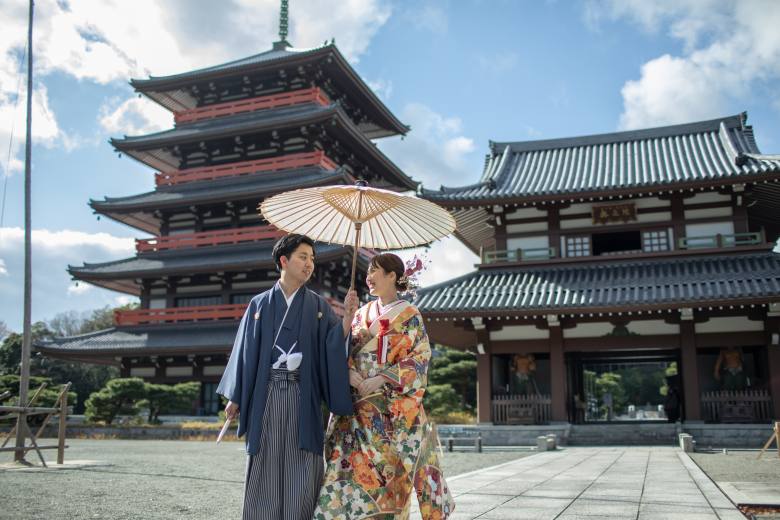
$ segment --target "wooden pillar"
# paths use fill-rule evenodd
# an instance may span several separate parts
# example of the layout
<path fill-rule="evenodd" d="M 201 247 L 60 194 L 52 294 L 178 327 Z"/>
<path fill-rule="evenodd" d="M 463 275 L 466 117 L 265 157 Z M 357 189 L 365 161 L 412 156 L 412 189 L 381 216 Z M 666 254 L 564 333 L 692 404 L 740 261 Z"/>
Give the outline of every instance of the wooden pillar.
<path fill-rule="evenodd" d="M 175 307 L 175 300 L 177 292 L 177 277 L 169 277 L 166 281 L 166 308 L 170 308 Z"/>
<path fill-rule="evenodd" d="M 120 377 L 127 378 L 132 377 L 130 376 L 131 358 L 122 358 L 120 365 Z"/>
<path fill-rule="evenodd" d="M 673 194 L 671 197 L 671 213 L 673 229 L 674 233 L 673 242 L 671 249 L 678 249 L 679 239 L 685 237 L 686 233 L 685 228 L 684 205 L 684 197 L 680 194 Z"/>
<path fill-rule="evenodd" d="M 227 305 L 231 303 L 232 285 L 232 273 L 221 273 L 221 293 L 222 303 Z"/>
<path fill-rule="evenodd" d="M 780 342 L 780 305 L 776 304 L 770 304 L 777 307 L 777 310 L 773 311 L 770 305 L 770 314 L 765 323 L 765 329 L 767 333 L 767 348 L 769 388 L 773 404 L 774 420 L 780 420 L 780 344 L 775 342 Z M 777 312 L 778 316 L 772 316 L 770 315 Z"/>
<path fill-rule="evenodd" d="M 695 325 L 692 319 L 685 319 L 685 315 L 680 324 L 680 333 L 682 388 L 684 396 L 684 405 L 683 416 L 686 421 L 702 421 L 701 406 L 701 400 L 697 360 L 696 343 Z"/>
<path fill-rule="evenodd" d="M 166 213 L 164 214 L 160 214 L 160 236 L 168 236 L 170 227 L 170 215 Z"/>
<path fill-rule="evenodd" d="M 732 195 L 732 203 L 734 223 L 734 232 L 738 234 L 741 233 L 748 233 L 749 231 L 747 210 L 744 199 L 744 193 L 736 193 Z"/>
<path fill-rule="evenodd" d="M 140 307 L 143 309 L 148 309 L 150 300 L 151 290 L 151 280 L 147 279 L 142 279 L 142 285 L 140 299 Z"/>
<path fill-rule="evenodd" d="M 563 333 L 557 315 L 549 315 L 547 320 L 549 328 L 550 362 L 551 390 L 551 420 L 557 422 L 567 422 L 566 403 L 566 379 L 565 360 L 563 352 Z"/>
<path fill-rule="evenodd" d="M 492 415 L 492 358 L 489 332 L 481 317 L 476 317 L 471 319 L 476 335 L 478 344 L 477 349 L 477 412 L 479 424 L 492 424 L 493 420 Z"/>
<path fill-rule="evenodd" d="M 160 356 L 152 356 L 152 361 L 154 364 L 155 370 L 155 374 L 153 382 L 157 383 L 161 383 L 166 377 L 166 367 L 167 363 L 164 357 Z"/>
<path fill-rule="evenodd" d="M 508 249 L 507 240 L 507 233 L 506 218 L 503 206 L 495 205 L 492 209 L 495 219 L 494 236 L 496 245 L 495 247 L 497 251 L 505 251 Z"/>
<path fill-rule="evenodd" d="M 477 392 L 478 424 L 492 424 L 492 355 L 488 352 L 477 355 Z"/>
<path fill-rule="evenodd" d="M 562 253 L 560 250 L 560 237 L 561 233 L 560 222 L 560 214 L 561 206 L 557 205 L 548 208 L 547 212 L 548 218 L 548 225 L 549 247 L 555 248 L 556 253 L 554 257 L 558 258 L 562 257 Z"/>

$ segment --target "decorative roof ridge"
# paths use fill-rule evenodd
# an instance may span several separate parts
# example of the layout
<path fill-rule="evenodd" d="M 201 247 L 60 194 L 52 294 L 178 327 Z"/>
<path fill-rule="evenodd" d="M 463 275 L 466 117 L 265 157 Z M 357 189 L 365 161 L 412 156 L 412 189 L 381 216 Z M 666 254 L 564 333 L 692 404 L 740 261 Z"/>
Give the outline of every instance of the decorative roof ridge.
<path fill-rule="evenodd" d="M 327 49 L 336 49 L 335 42 L 326 42 L 322 45 L 310 48 L 294 48 L 288 44 L 284 49 L 274 43 L 271 49 L 246 57 L 214 65 L 193 70 L 162 76 L 155 76 L 149 75 L 148 79 L 131 79 L 130 84 L 138 91 L 143 91 L 144 87 L 152 86 L 156 83 L 164 83 L 170 81 L 174 81 L 197 75 L 210 74 L 218 75 L 225 72 L 258 63 L 256 59 L 276 53 L 280 56 L 261 61 L 264 63 L 280 60 L 293 56 L 302 56 L 308 53 L 312 53 L 321 52 Z"/>
<path fill-rule="evenodd" d="M 423 296 L 430 292 L 443 288 L 450 287 L 470 278 L 486 275 L 493 277 L 507 275 L 516 275 L 520 273 L 557 273 L 575 270 L 585 270 L 590 271 L 610 269 L 609 270 L 630 268 L 655 267 L 672 264 L 695 264 L 703 261 L 712 262 L 728 261 L 734 259 L 740 260 L 749 259 L 759 259 L 774 258 L 780 260 L 780 254 L 771 250 L 740 253 L 694 256 L 628 260 L 624 259 L 615 262 L 601 263 L 592 262 L 548 265 L 536 264 L 532 266 L 516 266 L 486 269 L 478 269 L 452 279 L 441 282 L 418 290 L 418 295 Z"/>
<path fill-rule="evenodd" d="M 123 202 L 159 193 L 169 194 L 198 192 L 218 188 L 248 184 L 259 181 L 270 181 L 287 178 L 290 174 L 290 169 L 273 171 L 259 171 L 252 174 L 220 178 L 176 184 L 159 186 L 155 189 L 148 191 L 131 195 L 115 197 L 106 196 L 102 199 L 89 199 L 88 204 L 91 208 L 94 203 L 101 204 Z M 294 168 L 297 173 L 313 172 L 317 170 L 327 171 L 332 176 L 338 174 L 344 174 L 345 170 L 344 165 L 339 165 L 335 170 L 325 170 L 318 166 L 309 166 Z"/>
<path fill-rule="evenodd" d="M 266 246 L 273 241 L 268 239 L 256 241 L 236 243 L 234 244 L 220 244 L 212 246 L 206 246 L 164 250 L 155 252 L 147 252 L 142 255 L 137 254 L 120 259 L 103 262 L 91 263 L 84 262 L 83 266 L 76 266 L 68 265 L 68 270 L 74 269 L 79 270 L 90 269 L 98 267 L 108 267 L 140 259 L 167 258 L 183 258 L 203 256 L 211 254 L 218 255 L 227 251 L 231 252 L 247 250 L 247 251 L 260 246 Z"/>
<path fill-rule="evenodd" d="M 177 130 L 200 130 L 215 126 L 227 126 L 244 123 L 243 122 L 261 124 L 264 120 L 286 115 L 290 117 L 294 117 L 311 113 L 319 113 L 340 111 L 345 117 L 349 119 L 339 104 L 334 102 L 324 106 L 311 103 L 306 103 L 298 105 L 271 108 L 262 111 L 263 116 L 272 116 L 261 118 L 257 117 L 258 112 L 248 112 L 179 124 L 176 124 L 171 128 L 148 134 L 132 135 L 124 134 L 122 138 L 110 137 L 109 142 L 115 149 L 120 150 L 117 145 L 127 144 L 139 139 L 160 137 Z"/>
<path fill-rule="evenodd" d="M 395 171 L 400 183 L 411 190 L 417 189 L 419 182 L 410 177 L 368 137 L 359 129 L 357 125 L 347 114 L 341 105 L 336 102 L 326 106 L 314 105 L 307 110 L 295 111 L 284 120 L 287 126 L 292 127 L 307 121 L 321 121 L 328 120 L 333 121 L 336 117 L 347 132 L 354 136 L 355 140 L 363 143 L 363 148 L 369 155 L 373 155 L 378 161 L 387 163 L 388 167 Z M 216 127 L 206 131 L 213 132 L 206 138 L 215 138 L 232 135 L 242 130 L 251 131 L 267 128 L 279 128 L 279 121 L 275 121 L 271 118 L 262 120 L 251 117 L 246 117 L 245 113 L 219 119 L 217 124 L 211 123 Z M 131 152 L 139 150 L 136 144 L 144 139 L 158 140 L 156 147 L 179 141 L 191 141 L 204 140 L 203 135 L 185 137 L 168 135 L 180 128 L 175 128 L 149 135 L 128 137 L 121 139 L 110 139 L 110 143 L 117 151 L 126 153 L 144 164 L 141 160 L 133 156 Z M 245 119 L 246 124 L 237 129 L 233 118 L 240 118 Z M 197 122 L 192 124 L 202 124 L 212 120 Z"/>
<path fill-rule="evenodd" d="M 68 265 L 67 269 L 69 273 L 80 272 L 91 269 L 109 267 L 138 260 L 147 260 L 177 258 L 182 259 L 210 256 L 218 256 L 228 253 L 241 253 L 264 247 L 267 248 L 275 242 L 270 239 L 231 244 L 222 244 L 207 246 L 165 250 L 156 252 L 148 252 L 141 255 L 137 254 L 120 259 L 94 263 L 84 262 L 82 266 Z M 328 248 L 325 254 L 333 254 L 337 251 L 352 247 L 340 244 L 318 242 L 319 246 Z M 269 256 L 265 261 L 272 265 L 272 260 Z"/>
<path fill-rule="evenodd" d="M 487 181 L 482 181 L 468 185 L 455 187 L 449 187 L 441 185 L 439 189 L 430 189 L 424 188 L 421 183 L 420 193 L 421 195 L 449 193 L 456 193 L 460 191 L 485 187 L 491 188 L 491 189 L 495 187 L 495 183 L 492 179 Z"/>
<path fill-rule="evenodd" d="M 718 132 L 722 123 L 728 129 L 753 130 L 745 124 L 747 112 L 735 115 L 702 121 L 617 132 L 531 141 L 510 141 L 504 142 L 490 141 L 489 145 L 492 154 L 502 153 L 508 145 L 512 152 L 522 152 L 539 151 L 560 148 L 567 148 L 641 140 L 654 138 L 669 137 L 695 133 L 712 132 Z"/>
<path fill-rule="evenodd" d="M 72 336 L 63 336 L 50 339 L 36 341 L 34 345 L 38 346 L 39 345 L 43 346 L 53 344 L 60 344 L 63 342 L 76 340 L 108 334 L 114 332 L 121 332 L 115 327 L 110 327 L 110 328 L 93 331 L 87 333 L 71 335 Z"/>

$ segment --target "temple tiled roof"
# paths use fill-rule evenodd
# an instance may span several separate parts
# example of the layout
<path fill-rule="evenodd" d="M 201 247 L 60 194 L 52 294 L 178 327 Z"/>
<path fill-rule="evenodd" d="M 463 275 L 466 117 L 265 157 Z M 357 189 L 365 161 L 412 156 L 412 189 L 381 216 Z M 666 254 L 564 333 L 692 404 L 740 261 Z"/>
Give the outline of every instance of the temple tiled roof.
<path fill-rule="evenodd" d="M 330 171 L 319 167 L 309 167 L 289 171 L 261 172 L 254 174 L 167 186 L 162 186 L 153 191 L 125 197 L 107 197 L 103 200 L 90 200 L 89 204 L 95 212 L 103 214 L 121 222 L 154 234 L 159 233 L 160 223 L 155 211 L 168 208 L 185 207 L 195 204 L 203 204 L 252 199 L 259 199 L 283 191 L 334 183 L 350 183 L 351 180 L 343 169 Z"/>
<path fill-rule="evenodd" d="M 68 266 L 68 271 L 74 278 L 86 281 L 103 287 L 138 295 L 139 289 L 135 279 L 147 277 L 239 270 L 260 269 L 274 269 L 272 251 L 274 240 L 265 240 L 251 243 L 182 249 L 173 249 L 102 263 L 86 263 L 82 266 Z M 324 261 L 347 253 L 352 249 L 342 245 L 317 243 L 316 248 L 317 262 Z"/>
<path fill-rule="evenodd" d="M 523 314 L 590 312 L 609 309 L 677 308 L 694 306 L 698 304 L 765 301 L 780 301 L 780 253 L 762 252 L 709 256 L 641 259 L 596 263 L 579 263 L 483 269 L 419 291 L 417 305 L 423 313 L 451 315 Z"/>
<path fill-rule="evenodd" d="M 199 81 L 206 81 L 221 77 L 244 75 L 280 70 L 286 67 L 294 67 L 304 63 L 323 62 L 327 64 L 330 78 L 340 86 L 340 90 L 354 99 L 366 112 L 371 114 L 378 127 L 370 132 L 371 137 L 380 137 L 397 134 L 407 134 L 409 127 L 401 123 L 360 77 L 333 43 L 310 49 L 295 49 L 282 42 L 277 42 L 272 49 L 255 55 L 225 63 L 192 71 L 172 75 L 131 80 L 131 85 L 138 91 L 143 93 L 161 105 L 171 110 L 191 109 L 195 107 L 196 101 L 185 88 Z"/>
<path fill-rule="evenodd" d="M 752 127 L 745 125 L 746 114 L 706 121 L 641 130 L 549 140 L 518 142 L 492 142 L 482 177 L 478 183 L 466 186 L 421 191 L 424 198 L 451 205 L 473 202 L 489 203 L 513 200 L 556 199 L 604 194 L 611 195 L 627 191 L 649 191 L 684 186 L 775 179 L 780 173 L 780 156 L 761 155 L 755 143 Z"/>
<path fill-rule="evenodd" d="M 36 350 L 46 353 L 59 354 L 67 354 L 71 356 L 90 355 L 128 354 L 135 351 L 154 352 L 161 354 L 167 352 L 180 351 L 195 354 L 199 351 L 212 352 L 216 349 L 229 350 L 233 343 L 236 331 L 236 324 L 232 319 L 222 323 L 193 324 L 173 325 L 169 324 L 162 327 L 150 328 L 135 327 L 132 331 L 113 328 L 81 335 L 57 338 L 46 342 L 40 342 L 35 345 Z"/>
<path fill-rule="evenodd" d="M 261 113 L 248 113 L 181 124 L 172 129 L 141 136 L 127 136 L 121 139 L 112 139 L 111 143 L 117 149 L 154 168 L 161 170 L 176 170 L 179 166 L 179 159 L 168 149 L 178 145 L 212 139 L 218 139 L 288 128 L 297 128 L 308 124 L 329 123 L 328 128 L 335 132 L 348 148 L 373 171 L 395 181 L 396 184 L 406 189 L 416 189 L 418 184 L 410 178 L 379 150 L 374 143 L 363 134 L 336 103 L 325 106 L 312 104 L 265 110 Z"/>

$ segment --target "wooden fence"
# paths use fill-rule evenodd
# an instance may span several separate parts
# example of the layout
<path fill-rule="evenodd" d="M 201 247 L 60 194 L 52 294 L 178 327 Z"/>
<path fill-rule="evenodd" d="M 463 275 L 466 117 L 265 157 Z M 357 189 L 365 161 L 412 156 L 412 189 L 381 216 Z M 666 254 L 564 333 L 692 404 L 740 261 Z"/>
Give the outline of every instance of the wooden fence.
<path fill-rule="evenodd" d="M 703 417 L 707 422 L 722 423 L 762 423 L 771 421 L 773 413 L 772 400 L 768 390 L 762 389 L 734 391 L 718 391 L 702 393 L 701 400 Z"/>
<path fill-rule="evenodd" d="M 492 402 L 492 419 L 494 424 L 507 424 L 511 425 L 524 424 L 546 424 L 550 422 L 551 414 L 551 397 L 548 395 L 538 394 L 536 395 L 494 395 Z"/>

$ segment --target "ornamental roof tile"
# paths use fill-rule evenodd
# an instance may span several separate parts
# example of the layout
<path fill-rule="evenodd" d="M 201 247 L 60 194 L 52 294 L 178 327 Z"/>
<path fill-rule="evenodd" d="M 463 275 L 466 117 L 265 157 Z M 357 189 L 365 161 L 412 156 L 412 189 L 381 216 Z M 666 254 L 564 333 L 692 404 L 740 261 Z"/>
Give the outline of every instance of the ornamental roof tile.
<path fill-rule="evenodd" d="M 780 171 L 780 156 L 762 155 L 756 147 L 752 127 L 745 125 L 746 113 L 733 116 L 705 121 L 647 129 L 596 135 L 526 142 L 491 142 L 483 174 L 479 183 L 460 187 L 443 187 L 439 190 L 422 189 L 422 196 L 430 200 L 451 204 L 486 201 L 495 202 L 539 197 L 576 196 L 630 189 L 656 190 L 660 188 L 706 182 L 740 182 L 747 178 L 775 178 Z"/>
<path fill-rule="evenodd" d="M 726 255 L 626 260 L 603 263 L 574 264 L 483 269 L 419 291 L 417 305 L 423 313 L 468 313 L 476 315 L 493 312 L 522 314 L 589 311 L 593 309 L 610 308 L 628 309 L 655 306 L 683 307 L 717 301 L 742 301 L 756 299 L 780 301 L 780 254 L 768 252 Z"/>

